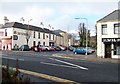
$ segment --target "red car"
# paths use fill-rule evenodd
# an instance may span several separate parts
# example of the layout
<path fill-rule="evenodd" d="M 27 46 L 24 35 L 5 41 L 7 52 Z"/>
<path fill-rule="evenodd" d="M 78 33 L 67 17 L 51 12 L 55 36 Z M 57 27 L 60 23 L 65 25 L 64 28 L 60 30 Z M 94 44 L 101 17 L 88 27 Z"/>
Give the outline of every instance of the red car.
<path fill-rule="evenodd" d="M 55 49 L 53 47 L 49 46 L 47 47 L 49 47 L 49 51 L 55 51 Z"/>
<path fill-rule="evenodd" d="M 39 47 L 35 47 L 35 51 L 39 51 L 37 52 L 42 51 L 46 51 L 47 49 L 45 46 L 41 45 L 37 46 Z"/>

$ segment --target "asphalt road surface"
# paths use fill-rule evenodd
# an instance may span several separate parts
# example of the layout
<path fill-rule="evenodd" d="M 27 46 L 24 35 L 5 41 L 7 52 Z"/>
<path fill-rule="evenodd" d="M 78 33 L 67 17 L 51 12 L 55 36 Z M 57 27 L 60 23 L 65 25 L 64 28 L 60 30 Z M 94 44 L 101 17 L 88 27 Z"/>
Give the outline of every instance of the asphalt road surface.
<path fill-rule="evenodd" d="M 85 84 L 87 83 L 94 82 L 99 82 L 103 84 L 103 82 L 110 82 L 108 83 L 114 82 L 118 83 L 118 64 L 110 63 L 104 63 L 90 62 L 83 60 L 77 60 L 61 58 L 52 56 L 52 54 L 59 53 L 72 53 L 70 52 L 63 51 L 47 52 L 42 52 L 24 51 L 3 51 L 2 53 L 1 51 L 2 64 L 5 65 L 8 63 L 9 63 L 9 66 L 14 67 L 16 66 L 16 59 L 19 59 L 19 68 L 22 69 L 27 70 L 44 74 L 61 78 L 66 79 L 77 82 Z"/>

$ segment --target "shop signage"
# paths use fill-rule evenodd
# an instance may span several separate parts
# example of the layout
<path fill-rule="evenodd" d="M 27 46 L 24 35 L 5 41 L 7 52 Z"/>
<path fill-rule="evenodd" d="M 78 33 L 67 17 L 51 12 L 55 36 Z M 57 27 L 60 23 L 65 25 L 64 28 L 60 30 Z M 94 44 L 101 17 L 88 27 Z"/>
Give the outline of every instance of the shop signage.
<path fill-rule="evenodd" d="M 25 35 L 27 35 L 27 31 L 26 33 L 14 31 L 14 34 L 21 35 L 27 36 Z"/>
<path fill-rule="evenodd" d="M 102 38 L 102 42 L 120 42 L 120 38 Z"/>

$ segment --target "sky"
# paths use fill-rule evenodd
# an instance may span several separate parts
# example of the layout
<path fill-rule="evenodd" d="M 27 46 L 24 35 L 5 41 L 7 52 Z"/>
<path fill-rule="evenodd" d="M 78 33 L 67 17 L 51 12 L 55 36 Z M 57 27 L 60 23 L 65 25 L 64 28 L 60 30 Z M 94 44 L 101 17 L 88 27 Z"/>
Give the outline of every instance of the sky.
<path fill-rule="evenodd" d="M 24 24 L 28 24 L 28 21 L 31 19 L 33 20 L 29 22 L 30 25 L 38 26 L 42 26 L 40 24 L 42 21 L 44 25 L 44 27 L 49 28 L 48 26 L 49 24 L 55 29 L 53 30 L 60 29 L 67 32 L 72 33 L 77 33 L 78 31 L 78 24 L 81 23 L 85 23 L 87 28 L 87 29 L 91 30 L 91 36 L 94 36 L 95 34 L 95 27 L 96 21 L 97 21 L 115 10 L 118 9 L 118 4 L 119 0 L 82 0 L 43 0 L 45 1 L 41 0 L 0 0 L 0 24 L 3 24 L 4 22 L 4 16 L 6 16 L 9 20 L 9 22 L 20 22 L 22 23 L 22 21 L 20 21 L 20 19 L 22 16 L 25 20 Z M 76 18 L 81 18 L 79 19 L 74 19 Z M 87 19 L 82 19 L 85 18 Z"/>

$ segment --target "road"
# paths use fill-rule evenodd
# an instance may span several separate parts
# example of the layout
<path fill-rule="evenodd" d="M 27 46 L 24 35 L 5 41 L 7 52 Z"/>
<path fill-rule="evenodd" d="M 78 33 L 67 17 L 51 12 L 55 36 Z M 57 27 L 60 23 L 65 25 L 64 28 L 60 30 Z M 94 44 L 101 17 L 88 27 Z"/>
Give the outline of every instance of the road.
<path fill-rule="evenodd" d="M 118 64 L 110 63 L 104 63 L 90 62 L 83 60 L 77 60 L 62 58 L 52 56 L 52 54 L 61 53 L 71 53 L 69 52 L 64 51 L 48 52 L 42 52 L 24 51 L 19 51 L 21 52 L 15 51 L 3 51 L 2 53 L 1 51 L 2 59 L 2 64 L 5 65 L 9 62 L 9 64 L 11 67 L 15 67 L 16 65 L 16 60 L 18 57 L 19 61 L 19 68 L 22 69 L 27 70 L 44 74 L 61 78 L 66 79 L 77 82 L 84 84 L 92 82 L 118 82 Z"/>

